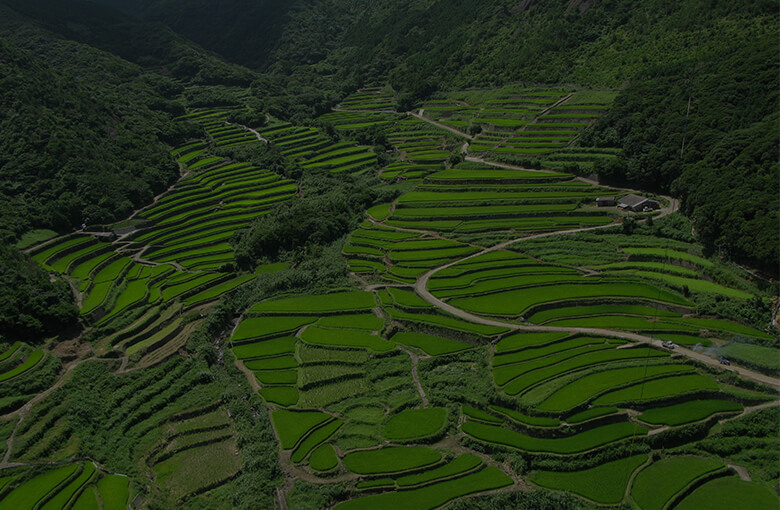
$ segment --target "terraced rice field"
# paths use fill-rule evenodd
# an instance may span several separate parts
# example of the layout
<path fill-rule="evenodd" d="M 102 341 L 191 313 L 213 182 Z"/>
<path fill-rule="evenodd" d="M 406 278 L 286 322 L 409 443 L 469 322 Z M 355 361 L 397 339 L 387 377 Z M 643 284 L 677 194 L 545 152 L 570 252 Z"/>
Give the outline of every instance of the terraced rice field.
<path fill-rule="evenodd" d="M 343 110 L 381 110 L 383 111 L 394 110 L 395 106 L 395 94 L 391 91 L 380 88 L 364 88 L 348 96 L 339 104 L 339 108 Z"/>
<path fill-rule="evenodd" d="M 136 216 L 134 226 L 119 233 L 120 237 L 112 243 L 99 241 L 87 234 L 75 234 L 51 240 L 31 249 L 32 257 L 51 271 L 70 277 L 81 293 L 81 312 L 86 321 L 107 331 L 109 335 L 101 345 L 100 350 L 121 349 L 141 364 L 156 363 L 175 353 L 198 322 L 181 321 L 182 316 L 190 310 L 202 309 L 225 294 L 254 279 L 255 274 L 233 274 L 235 258 L 228 241 L 236 230 L 248 227 L 251 222 L 279 204 L 294 198 L 298 190 L 297 183 L 246 163 L 231 161 L 208 154 L 207 145 L 201 142 L 191 142 L 171 152 L 188 171 L 175 186 Z M 202 110 L 186 116 L 182 121 L 196 123 L 215 147 L 266 143 L 248 129 L 227 122 L 228 110 Z"/>
<path fill-rule="evenodd" d="M 435 435 L 443 430 L 447 420 L 447 410 L 443 408 L 428 408 L 426 409 L 411 409 L 405 410 L 394 416 L 385 424 L 384 432 L 384 436 L 391 440 L 399 441 L 420 440 Z"/>
<path fill-rule="evenodd" d="M 386 180 L 399 179 L 414 181 L 419 181 L 427 175 L 441 168 L 441 163 L 450 158 L 451 154 L 461 146 L 462 141 L 453 139 L 448 133 L 414 117 L 410 117 L 395 124 L 392 129 L 388 129 L 387 139 L 398 155 L 399 160 L 382 170 L 381 177 Z"/>
<path fill-rule="evenodd" d="M 734 267 L 705 255 L 697 245 L 642 230 L 627 236 L 620 225 L 626 215 L 612 208 L 596 208 L 596 197 L 619 195 L 621 191 L 576 178 L 568 171 L 615 157 L 614 150 L 578 148 L 577 136 L 609 108 L 615 92 L 517 86 L 494 90 L 472 89 L 444 94 L 422 106 L 422 117 L 477 136 L 468 144 L 471 155 L 512 163 L 544 162 L 545 170 L 498 166 L 472 158 L 451 167 L 466 139 L 416 117 L 396 114 L 394 92 L 373 87 L 348 96 L 313 128 L 273 120 L 258 133 L 228 122 L 231 110 L 198 110 L 180 119 L 202 127 L 203 136 L 171 151 L 187 175 L 134 219 L 135 228 L 110 244 L 83 233 L 45 240 L 30 253 L 51 272 L 67 276 L 79 290 L 83 321 L 105 334 L 95 347 L 97 355 L 127 356 L 124 362 L 142 367 L 158 364 L 159 378 L 147 381 L 145 371 L 128 370 L 109 400 L 118 410 L 102 425 L 140 444 L 144 459 L 139 465 L 176 504 L 242 476 L 243 435 L 221 402 L 222 394 L 176 353 L 218 298 L 264 274 L 289 268 L 288 264 L 263 266 L 253 273 L 237 272 L 230 237 L 272 208 L 296 199 L 298 184 L 267 170 L 209 153 L 210 147 L 227 148 L 269 143 L 309 172 L 374 173 L 403 192 L 397 199 L 373 206 L 341 248 L 356 285 L 311 294 L 266 294 L 242 310 L 219 361 L 239 368 L 267 407 L 282 469 L 325 484 L 337 480 L 346 488 L 327 504 L 340 509 L 435 509 L 461 497 L 519 489 L 517 481 L 567 493 L 599 505 L 637 505 L 641 510 L 737 505 L 730 493 L 742 493 L 758 509 L 778 501 L 762 482 L 743 482 L 727 474 L 724 460 L 693 448 L 705 429 L 775 397 L 760 387 L 739 388 L 731 377 L 708 372 L 675 351 L 617 337 L 627 331 L 686 345 L 716 346 L 735 360 L 776 372 L 761 344 L 772 336 L 758 327 L 714 314 L 713 310 L 737 309 L 764 293 Z M 139 488 L 82 460 L 0 480 L 0 508 L 55 507 L 124 508 Z M 70 461 L 77 447 L 69 411 L 77 403 L 67 400 L 38 402 L 15 432 L 10 459 L 19 462 Z M 1 393 L 17 381 L 22 386 L 60 361 L 46 350 L 10 341 L 0 355 L 0 400 L 11 409 L 23 405 L 28 396 Z M 361 139 L 361 129 L 385 139 L 389 164 L 380 169 L 376 152 L 346 139 Z M 425 291 L 462 313 L 444 311 Z M 433 270 L 425 290 L 417 282 Z M 726 344 L 735 334 L 752 339 Z"/>
<path fill-rule="evenodd" d="M 509 86 L 501 89 L 490 91 L 475 89 L 448 93 L 423 105 L 425 115 L 444 124 L 465 131 L 469 128 L 479 126 L 483 131 L 496 132 L 510 132 L 529 123 L 540 113 L 566 96 L 568 91 L 561 88 L 527 88 L 520 86 Z"/>
<path fill-rule="evenodd" d="M 616 504 L 622 502 L 631 475 L 636 469 L 647 461 L 647 455 L 638 455 L 631 457 L 602 464 L 594 468 L 581 471 L 569 472 L 550 472 L 540 471 L 531 476 L 531 480 L 538 485 L 553 489 L 569 491 L 601 504 Z"/>
<path fill-rule="evenodd" d="M 336 130 L 349 131 L 364 129 L 376 126 L 384 126 L 394 123 L 398 117 L 396 115 L 384 113 L 365 113 L 353 111 L 339 111 L 325 114 L 319 117 L 319 121 L 332 125 Z"/>
<path fill-rule="evenodd" d="M 194 413 L 188 413 L 175 417 L 168 426 L 174 431 L 171 436 L 156 448 L 157 454 L 148 459 L 147 463 L 154 473 L 158 483 L 176 499 L 180 500 L 209 488 L 218 486 L 230 480 L 237 475 L 241 467 L 241 456 L 236 444 L 235 431 L 226 412 L 220 409 L 212 411 L 214 404 L 203 409 L 199 409 L 194 417 L 184 417 Z"/>
<path fill-rule="evenodd" d="M 187 300 L 186 308 L 204 304 L 214 300 L 254 277 L 247 275 L 237 276 L 227 273 L 177 270 L 176 263 L 156 263 L 119 254 L 122 246 L 118 244 L 96 243 L 91 236 L 83 235 L 54 241 L 37 249 L 36 258 L 54 271 L 56 266 L 67 276 L 73 279 L 82 294 L 81 311 L 83 317 L 96 326 L 121 332 L 107 340 L 107 347 L 121 343 L 125 348 L 142 344 L 160 331 L 159 327 L 166 324 L 162 318 L 168 316 L 168 325 L 172 316 L 166 312 L 176 306 L 178 301 Z M 152 351 L 176 336 L 178 329 L 172 328 L 170 337 L 163 336 L 145 345 L 144 350 Z M 85 244 L 94 247 L 89 250 L 77 249 Z M 57 264 L 64 259 L 70 260 L 67 264 Z"/>
<path fill-rule="evenodd" d="M 636 476 L 631 488 L 631 498 L 644 510 L 661 510 L 667 506 L 675 496 L 679 494 L 698 479 L 724 468 L 723 464 L 715 459 L 702 457 L 680 456 L 678 457 L 668 457 L 656 462 L 645 468 Z"/>
<path fill-rule="evenodd" d="M 575 145 L 581 131 L 607 111 L 617 95 L 617 91 L 595 91 L 560 88 L 524 88 L 520 86 L 509 86 L 495 91 L 469 90 L 448 93 L 423 105 L 424 116 L 448 126 L 466 132 L 477 132 L 475 139 L 469 146 L 469 152 L 489 158 L 524 164 L 531 161 L 542 161 L 547 169 L 590 171 L 595 161 L 615 159 L 618 151 L 613 149 L 582 148 Z"/>
<path fill-rule="evenodd" d="M 109 510 L 120 510 L 127 507 L 129 500 L 128 488 L 129 478 L 105 473 L 97 468 L 92 462 L 71 463 L 59 468 L 51 468 L 39 475 L 30 477 L 28 473 L 17 473 L 17 476 L 8 477 L 3 487 L 4 493 L 0 502 L 0 509 L 28 509 L 39 508 L 47 510 L 58 510 L 69 507 L 76 508 L 98 508 L 97 495 L 99 494 L 102 501 L 102 508 Z M 19 484 L 20 477 L 27 480 Z"/>
<path fill-rule="evenodd" d="M 675 507 L 681 510 L 692 510 L 702 508 L 709 508 L 716 510 L 735 508 L 743 505 L 752 509 L 763 510 L 769 510 L 777 507 L 777 495 L 770 489 L 761 483 L 744 481 L 733 476 L 718 478 L 707 483 L 696 489 Z"/>
<path fill-rule="evenodd" d="M 477 252 L 478 248 L 456 241 L 437 239 L 429 235 L 398 231 L 384 227 L 377 227 L 369 224 L 354 232 L 342 252 L 348 257 L 351 270 L 360 273 L 382 274 L 389 280 L 406 283 L 413 283 L 417 277 L 434 267 Z M 418 307 L 427 305 L 418 299 Z"/>
<path fill-rule="evenodd" d="M 300 163 L 302 167 L 313 172 L 326 171 L 332 173 L 342 173 L 361 174 L 377 168 L 377 156 L 369 148 L 353 142 L 334 142 L 317 128 L 292 126 L 292 124 L 282 123 L 265 128 L 260 130 L 260 134 L 281 150 L 282 154 Z"/>
<path fill-rule="evenodd" d="M 595 197 L 609 191 L 602 188 L 581 183 L 564 174 L 510 170 L 499 170 L 484 164 L 465 162 L 452 169 L 428 175 L 416 190 L 399 198 L 392 214 L 385 224 L 392 227 L 429 230 L 455 236 L 475 233 L 498 232 L 512 234 L 566 229 L 609 224 L 615 219 L 605 211 L 587 210 L 580 205 L 595 201 Z"/>

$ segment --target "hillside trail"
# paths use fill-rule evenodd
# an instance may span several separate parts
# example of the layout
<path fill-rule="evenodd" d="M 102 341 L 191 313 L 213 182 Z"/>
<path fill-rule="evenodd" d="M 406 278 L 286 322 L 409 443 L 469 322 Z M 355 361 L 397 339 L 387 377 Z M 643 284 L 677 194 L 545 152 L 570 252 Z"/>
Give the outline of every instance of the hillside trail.
<path fill-rule="evenodd" d="M 624 339 L 639 343 L 663 348 L 662 340 L 635 333 L 597 328 L 565 327 L 557 327 L 519 324 L 500 321 L 479 316 L 453 306 L 437 298 L 427 290 L 427 284 L 431 277 L 440 271 L 472 258 L 504 248 L 517 240 L 506 242 L 473 255 L 450 263 L 430 271 L 418 279 L 414 287 L 416 291 L 422 298 L 441 310 L 468 321 L 480 324 L 501 327 L 520 332 L 552 332 L 575 333 Z M 780 379 L 773 377 L 742 367 L 730 366 L 729 369 L 748 379 L 768 385 L 776 389 L 780 389 Z M 722 368 L 720 362 L 702 353 L 678 346 L 675 352 L 712 367 Z M 595 230 L 593 228 L 554 233 L 560 234 Z M 541 233 L 540 235 L 520 239 L 522 240 L 533 238 L 548 237 Z"/>
<path fill-rule="evenodd" d="M 69 277 L 62 278 L 67 282 L 75 298 L 76 303 L 75 303 L 79 310 L 81 310 L 83 304 L 84 298 L 84 294 L 80 290 L 73 278 Z"/>
<path fill-rule="evenodd" d="M 576 94 L 573 92 L 565 96 L 560 99 L 548 107 L 544 109 L 535 116 L 538 118 L 546 114 L 555 108 L 561 105 L 566 102 L 572 97 Z M 534 124 L 529 124 L 532 125 Z"/>
<path fill-rule="evenodd" d="M 535 119 L 530 123 L 524 125 L 518 129 L 514 130 L 512 134 L 518 134 L 528 130 L 528 129 L 538 125 L 538 119 L 553 109 L 561 105 L 574 96 L 574 92 L 572 92 L 557 101 L 551 105 L 545 108 L 538 113 L 535 114 Z M 504 146 L 508 142 L 509 138 L 506 138 L 495 145 L 494 149 Z M 579 134 L 568 142 L 567 146 L 571 145 L 579 136 Z"/>
<path fill-rule="evenodd" d="M 228 122 L 225 122 L 226 125 L 231 126 L 235 126 L 246 130 L 254 134 L 257 139 L 262 142 L 267 144 L 270 143 L 268 139 L 264 138 L 259 132 L 252 128 L 248 126 L 240 124 L 236 124 Z"/>
<path fill-rule="evenodd" d="M 407 114 L 425 122 L 429 123 L 459 136 L 467 138 L 469 140 L 474 141 L 476 137 L 454 128 L 433 120 L 424 116 L 424 109 L 420 109 L 416 112 L 412 111 L 407 112 Z M 565 96 L 539 113 L 538 116 L 543 115 L 552 109 L 560 105 L 571 98 L 574 94 L 572 93 Z M 466 153 L 468 149 L 468 143 L 465 148 L 466 150 L 461 149 L 461 153 Z M 371 113 L 367 109 L 364 113 Z M 333 109 L 337 111 L 343 111 L 340 110 Z"/>
<path fill-rule="evenodd" d="M 417 229 L 412 229 L 403 227 L 391 226 L 395 230 L 403 232 L 413 233 L 422 235 L 426 235 L 436 239 L 445 240 L 449 239 L 438 232 L 429 230 Z M 384 223 L 384 220 L 380 221 L 374 220 L 373 218 L 369 218 L 369 222 L 376 226 L 389 226 Z"/>
<path fill-rule="evenodd" d="M 749 407 L 745 407 L 742 412 L 733 416 L 720 420 L 719 423 L 725 423 L 736 420 L 742 418 L 747 415 L 761 410 L 773 407 L 780 407 L 780 400 L 774 400 L 758 405 Z"/>
<path fill-rule="evenodd" d="M 740 479 L 744 481 L 751 482 L 752 480 L 750 475 L 748 471 L 745 467 L 732 464 L 728 464 L 727 467 L 732 469 L 736 472 Z"/>
<path fill-rule="evenodd" d="M 423 404 L 423 408 L 427 408 L 429 406 L 429 402 L 426 394 L 422 386 L 419 378 L 418 369 L 418 362 L 420 358 L 417 354 L 403 347 L 399 346 L 399 349 L 405 352 L 410 356 L 412 364 L 412 368 L 411 373 L 414 383 L 421 398 Z"/>
<path fill-rule="evenodd" d="M 130 256 L 131 259 L 143 265 L 155 266 L 168 265 L 174 267 L 177 271 L 181 272 L 185 272 L 188 270 L 175 261 L 161 262 L 156 262 L 143 257 L 145 251 L 147 251 L 148 246 L 139 251 L 135 253 Z M 120 249 L 116 252 L 121 254 Z"/>
<path fill-rule="evenodd" d="M 423 115 L 424 110 L 420 108 L 419 113 L 411 112 L 413 111 L 407 112 L 407 115 L 411 116 L 440 128 L 448 131 L 458 136 L 466 138 L 473 141 L 476 138 L 472 135 L 468 134 L 456 129 L 428 118 Z"/>

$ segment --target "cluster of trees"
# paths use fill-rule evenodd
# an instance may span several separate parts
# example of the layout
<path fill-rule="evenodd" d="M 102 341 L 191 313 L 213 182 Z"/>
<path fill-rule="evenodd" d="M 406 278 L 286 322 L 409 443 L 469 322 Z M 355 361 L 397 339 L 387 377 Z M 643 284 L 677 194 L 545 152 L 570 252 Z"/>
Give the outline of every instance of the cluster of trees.
<path fill-rule="evenodd" d="M 301 197 L 294 201 L 277 206 L 274 210 L 254 222 L 249 230 L 237 232 L 232 241 L 238 266 L 249 267 L 261 260 L 274 260 L 283 255 L 287 258 L 296 258 L 302 253 L 333 243 L 356 228 L 363 217 L 364 211 L 375 204 L 390 201 L 396 197 L 396 191 L 382 187 L 379 178 L 368 176 L 347 176 L 313 175 L 305 173 L 301 180 Z"/>
<path fill-rule="evenodd" d="M 41 343 L 45 338 L 79 328 L 79 312 L 73 303 L 73 294 L 68 284 L 61 280 L 51 281 L 48 274 L 36 263 L 13 247 L 0 243 L 0 337 L 10 341 L 22 340 L 31 343 Z"/>

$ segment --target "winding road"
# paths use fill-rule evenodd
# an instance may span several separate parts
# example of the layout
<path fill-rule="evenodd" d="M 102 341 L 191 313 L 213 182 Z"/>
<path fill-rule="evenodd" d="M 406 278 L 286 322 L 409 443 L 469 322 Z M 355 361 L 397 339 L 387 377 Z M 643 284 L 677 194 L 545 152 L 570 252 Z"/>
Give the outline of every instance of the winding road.
<path fill-rule="evenodd" d="M 516 243 L 536 239 L 580 233 L 615 227 L 617 223 L 605 225 L 542 233 L 512 239 L 482 250 L 476 253 L 448 263 L 433 269 L 422 275 L 414 284 L 415 291 L 426 301 L 438 309 L 467 321 L 479 324 L 506 328 L 513 331 L 530 332 L 562 332 L 576 334 L 585 334 L 623 339 L 638 343 L 662 347 L 662 340 L 653 337 L 630 332 L 597 328 L 561 327 L 521 324 L 480 316 L 454 306 L 436 297 L 427 288 L 431 278 L 439 272 L 474 258 L 496 251 L 503 250 Z M 767 385 L 780 391 L 780 379 L 773 377 L 743 367 L 731 366 L 727 369 L 735 372 L 745 378 Z M 705 354 L 683 347 L 677 346 L 674 352 L 714 368 L 723 368 L 719 361 Z M 663 196 L 667 203 L 656 217 L 658 219 L 677 211 L 680 203 L 672 197 Z M 504 168 L 513 168 L 512 166 L 480 160 L 485 163 Z"/>
<path fill-rule="evenodd" d="M 511 240 L 431 270 L 420 277 L 414 285 L 416 292 L 425 300 L 437 308 L 452 315 L 471 322 L 492 326 L 503 327 L 513 331 L 530 332 L 560 332 L 585 334 L 623 339 L 639 343 L 649 344 L 658 347 L 662 347 L 662 340 L 648 336 L 630 332 L 596 328 L 564 327 L 519 324 L 482 317 L 455 307 L 434 296 L 427 288 L 428 283 L 431 277 L 443 270 L 470 259 L 495 251 L 503 249 L 516 242 L 531 239 L 589 231 L 606 227 L 602 226 L 559 232 L 542 234 Z M 780 391 L 780 379 L 763 374 L 746 368 L 730 365 L 729 370 L 736 372 L 746 378 L 772 387 Z M 674 352 L 712 367 L 723 368 L 719 361 L 706 355 L 687 348 L 677 346 Z"/>

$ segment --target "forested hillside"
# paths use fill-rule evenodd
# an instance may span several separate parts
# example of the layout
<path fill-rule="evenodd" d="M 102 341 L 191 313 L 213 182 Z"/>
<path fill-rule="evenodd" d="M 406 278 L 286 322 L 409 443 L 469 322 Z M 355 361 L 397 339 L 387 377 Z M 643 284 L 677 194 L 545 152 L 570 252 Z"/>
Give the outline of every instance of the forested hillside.
<path fill-rule="evenodd" d="M 82 2 L 17 2 L 11 0 L 0 2 L 0 83 L 5 91 L 0 101 L 0 203 L 2 219 L 0 229 L 4 240 L 12 241 L 30 228 L 50 228 L 62 232 L 84 224 L 105 224 L 124 218 L 168 187 L 180 172 L 168 154 L 168 148 L 189 137 L 185 127 L 171 120 L 184 112 L 182 105 L 171 100 L 183 91 L 183 83 L 249 83 L 250 71 L 223 63 L 163 28 L 162 35 L 153 40 L 145 36 L 161 29 L 138 22 L 127 23 L 112 9 L 94 11 L 94 4 Z M 166 65 L 169 75 L 149 71 L 125 58 L 143 64 Z"/>

